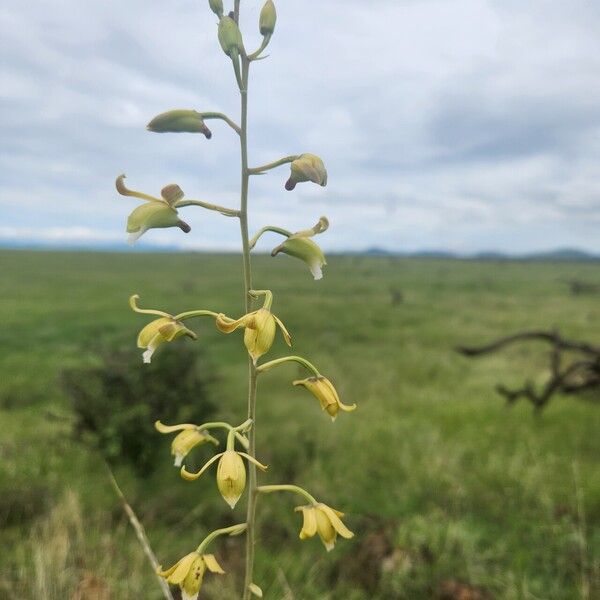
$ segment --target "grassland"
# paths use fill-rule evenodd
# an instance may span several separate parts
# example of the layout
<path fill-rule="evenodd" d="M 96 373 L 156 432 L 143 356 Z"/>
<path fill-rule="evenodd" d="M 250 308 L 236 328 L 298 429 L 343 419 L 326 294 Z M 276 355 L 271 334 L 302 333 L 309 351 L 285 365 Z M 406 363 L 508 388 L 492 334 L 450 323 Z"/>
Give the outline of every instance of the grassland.
<path fill-rule="evenodd" d="M 508 408 L 492 389 L 499 380 L 511 385 L 545 372 L 545 349 L 533 344 L 487 358 L 468 360 L 452 352 L 457 343 L 479 343 L 522 328 L 559 328 L 565 335 L 600 340 L 600 303 L 597 295 L 570 295 L 566 279 L 600 281 L 600 264 L 476 262 L 331 257 L 324 281 L 316 283 L 293 259 L 257 257 L 254 286 L 275 291 L 274 309 L 294 335 L 295 351 L 308 357 L 336 383 L 344 401 L 357 403 L 360 409 L 331 423 L 308 394 L 289 385 L 299 372 L 289 366 L 261 377 L 258 419 L 258 456 L 270 465 L 265 484 L 293 480 L 347 514 L 347 522 L 358 535 L 327 554 L 317 540 L 299 542 L 295 498 L 279 495 L 261 499 L 259 509 L 261 526 L 256 579 L 270 599 L 302 600 L 421 599 L 441 597 L 454 585 L 468 584 L 464 598 L 479 598 L 564 600 L 600 597 L 600 405 L 558 396 L 542 415 L 535 416 L 528 404 Z M 161 598 L 155 580 L 106 480 L 100 459 L 70 436 L 70 405 L 57 380 L 62 369 L 88 363 L 100 346 L 131 342 L 145 320 L 127 309 L 129 293 L 139 292 L 143 303 L 175 312 L 199 306 L 239 315 L 241 307 L 240 260 L 234 256 L 19 252 L 0 252 L 0 545 L 0 597 L 44 600 Z M 118 479 L 145 524 L 160 560 L 166 565 L 193 548 L 208 529 L 243 519 L 243 505 L 232 512 L 219 500 L 212 478 L 186 484 L 171 466 L 167 440 L 157 435 L 156 443 L 165 445 L 164 460 L 150 479 L 137 479 L 126 465 L 116 471 Z M 245 356 L 240 336 L 222 336 L 206 321 L 198 324 L 198 346 L 218 377 L 210 390 L 225 418 L 242 422 L 245 409 Z M 207 580 L 203 598 L 236 599 L 242 543 L 230 540 L 215 549 L 229 574 Z M 393 306 L 389 288 L 401 288 L 404 301 Z M 286 351 L 279 340 L 271 355 Z"/>

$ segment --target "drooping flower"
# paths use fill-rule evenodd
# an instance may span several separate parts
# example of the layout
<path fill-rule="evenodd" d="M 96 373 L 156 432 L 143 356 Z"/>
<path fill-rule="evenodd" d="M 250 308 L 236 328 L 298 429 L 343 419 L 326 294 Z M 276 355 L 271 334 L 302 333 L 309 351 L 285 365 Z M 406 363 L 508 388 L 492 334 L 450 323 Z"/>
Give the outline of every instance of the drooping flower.
<path fill-rule="evenodd" d="M 166 434 L 175 432 L 179 432 L 172 441 L 171 450 L 172 455 L 175 457 L 174 462 L 175 466 L 180 467 L 184 459 L 191 450 L 197 446 L 210 442 L 215 445 L 219 445 L 219 441 L 212 436 L 207 431 L 199 429 L 196 425 L 190 424 L 184 424 L 171 426 L 167 426 L 159 421 L 155 421 L 155 428 L 161 433 Z"/>
<path fill-rule="evenodd" d="M 200 590 L 205 572 L 208 569 L 211 573 L 224 574 L 225 572 L 212 554 L 201 554 L 197 552 L 192 552 L 182 558 L 174 565 L 168 569 L 163 571 L 160 566 L 157 570 L 157 574 L 165 579 L 169 584 L 179 586 L 182 594 L 182 600 L 196 600 Z"/>
<path fill-rule="evenodd" d="M 295 511 L 303 513 L 303 525 L 299 535 L 301 540 L 307 539 L 313 537 L 317 532 L 328 552 L 334 548 L 338 533 L 342 538 L 350 539 L 355 535 L 345 526 L 340 517 L 345 515 L 341 512 L 337 511 L 322 503 L 318 503 L 305 506 L 296 507 Z"/>
<path fill-rule="evenodd" d="M 157 133 L 163 133 L 172 132 L 179 133 L 183 132 L 192 133 L 201 133 L 208 139 L 212 138 L 212 133 L 203 120 L 202 114 L 197 111 L 190 109 L 175 109 L 159 114 L 150 121 L 147 126 L 147 130 Z"/>
<path fill-rule="evenodd" d="M 322 409 L 326 411 L 331 416 L 332 420 L 335 420 L 340 409 L 346 412 L 350 412 L 356 409 L 356 404 L 350 405 L 343 404 L 340 400 L 336 390 L 330 380 L 323 376 L 314 376 L 301 380 L 297 380 L 292 383 L 296 386 L 300 385 L 305 387 L 320 402 Z"/>
<path fill-rule="evenodd" d="M 125 174 L 118 176 L 115 185 L 120 195 L 136 197 L 147 201 L 139 206 L 129 215 L 126 229 L 129 234 L 128 240 L 131 245 L 149 229 L 158 228 L 178 227 L 187 234 L 191 230 L 190 226 L 179 218 L 175 205 L 184 195 L 182 190 L 175 184 L 171 184 L 161 189 L 161 199 L 143 193 L 128 189 L 124 184 Z"/>
<path fill-rule="evenodd" d="M 141 309 L 137 306 L 138 294 L 131 296 L 129 303 L 132 309 L 136 312 L 144 314 L 152 314 L 160 317 L 152 321 L 145 326 L 140 332 L 137 339 L 137 344 L 138 348 L 145 349 L 143 353 L 143 363 L 150 363 L 153 355 L 157 348 L 162 344 L 166 342 L 170 342 L 182 336 L 186 336 L 192 339 L 197 339 L 197 335 L 185 326 L 182 322 L 177 320 L 174 316 L 162 311 L 151 309 Z"/>
<path fill-rule="evenodd" d="M 196 473 L 191 473 L 182 466 L 181 473 L 182 477 L 189 481 L 193 481 L 199 478 L 215 461 L 219 460 L 217 471 L 217 486 L 223 498 L 232 509 L 234 508 L 245 489 L 246 483 L 246 469 L 242 457 L 251 462 L 264 471 L 267 467 L 248 454 L 243 452 L 239 452 L 232 449 L 228 449 L 224 452 L 216 455 L 212 458 Z"/>
<path fill-rule="evenodd" d="M 263 307 L 236 320 L 229 318 L 223 314 L 219 314 L 216 319 L 216 325 L 219 330 L 224 333 L 230 333 L 241 327 L 245 328 L 244 337 L 244 342 L 249 354 L 255 362 L 259 357 L 268 352 L 273 344 L 277 325 L 281 330 L 282 334 L 287 345 L 291 347 L 291 336 L 279 318 L 272 314 L 268 308 Z"/>
<path fill-rule="evenodd" d="M 298 183 L 311 181 L 323 187 L 327 185 L 327 171 L 321 158 L 313 154 L 308 153 L 304 153 L 291 163 L 291 174 L 285 185 L 285 189 L 289 191 L 293 190 Z"/>
<path fill-rule="evenodd" d="M 310 238 L 327 230 L 329 226 L 329 220 L 325 217 L 321 217 L 319 221 L 313 228 L 297 232 L 289 237 L 272 251 L 271 255 L 274 256 L 281 252 L 297 258 L 305 262 L 308 266 L 315 280 L 323 278 L 322 267 L 326 265 L 326 259 L 320 247 Z"/>

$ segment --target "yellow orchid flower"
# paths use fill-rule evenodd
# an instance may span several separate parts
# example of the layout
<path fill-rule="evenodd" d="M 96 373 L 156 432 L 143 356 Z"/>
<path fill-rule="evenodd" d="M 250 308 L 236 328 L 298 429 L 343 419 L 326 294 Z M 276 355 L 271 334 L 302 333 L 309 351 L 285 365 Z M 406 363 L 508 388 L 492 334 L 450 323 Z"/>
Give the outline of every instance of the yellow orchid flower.
<path fill-rule="evenodd" d="M 182 594 L 182 600 L 196 600 L 200 590 L 206 569 L 213 573 L 221 574 L 225 573 L 217 561 L 214 555 L 210 554 L 201 554 L 197 551 L 188 554 L 182 558 L 174 565 L 168 569 L 163 571 L 160 566 L 157 570 L 157 574 L 166 580 L 169 584 L 179 586 Z"/>
<path fill-rule="evenodd" d="M 175 207 L 178 201 L 182 199 L 184 194 L 177 184 L 169 184 L 161 190 L 161 199 L 147 194 L 128 189 L 124 183 L 125 175 L 123 174 L 118 177 L 115 183 L 117 191 L 124 196 L 135 197 L 147 201 L 138 207 L 129 215 L 126 229 L 129 234 L 128 240 L 131 245 L 136 242 L 148 229 L 159 228 L 178 227 L 187 234 L 191 231 L 190 226 L 179 218 L 178 213 Z"/>
<path fill-rule="evenodd" d="M 167 434 L 175 432 L 179 432 L 172 441 L 171 452 L 174 457 L 174 466 L 181 467 L 183 460 L 191 450 L 197 446 L 210 442 L 215 445 L 219 445 L 219 441 L 207 432 L 192 424 L 183 424 L 171 426 L 165 425 L 159 421 L 155 421 L 155 427 L 160 433 Z"/>
<path fill-rule="evenodd" d="M 299 535 L 300 539 L 304 540 L 313 537 L 317 532 L 328 552 L 334 548 L 338 533 L 342 538 L 351 539 L 354 535 L 343 523 L 340 518 L 345 515 L 341 512 L 337 511 L 322 503 L 318 503 L 309 505 L 297 507 L 295 510 L 303 513 L 303 525 Z"/>
<path fill-rule="evenodd" d="M 315 376 L 300 380 L 293 381 L 293 385 L 297 386 L 299 385 L 303 386 L 316 397 L 319 401 L 323 410 L 327 411 L 333 420 L 335 420 L 340 409 L 346 412 L 350 412 L 356 409 L 356 404 L 350 405 L 343 404 L 340 400 L 336 390 L 330 380 L 323 376 Z"/>
<path fill-rule="evenodd" d="M 223 314 L 219 314 L 216 318 L 216 325 L 219 330 L 224 333 L 230 333 L 241 327 L 245 328 L 244 337 L 244 343 L 250 355 L 255 363 L 259 357 L 268 352 L 274 341 L 276 329 L 278 325 L 288 346 L 292 346 L 291 337 L 284 325 L 278 317 L 272 314 L 269 308 L 263 307 L 263 308 L 245 315 L 239 319 L 235 320 L 228 317 Z"/>
<path fill-rule="evenodd" d="M 181 476 L 188 481 L 193 481 L 198 479 L 215 461 L 219 460 L 217 471 L 217 486 L 223 498 L 232 509 L 234 508 L 245 489 L 246 483 L 246 469 L 242 457 L 251 462 L 263 471 L 267 470 L 267 466 L 262 464 L 247 453 L 235 451 L 228 442 L 228 449 L 224 452 L 216 455 L 211 459 L 196 473 L 192 473 L 186 470 L 184 465 L 181 470 Z"/>
<path fill-rule="evenodd" d="M 285 189 L 289 191 L 293 190 L 298 183 L 311 181 L 323 187 L 327 185 L 327 171 L 321 158 L 313 154 L 308 153 L 304 153 L 291 162 L 291 174 L 285 185 Z"/>
<path fill-rule="evenodd" d="M 151 309 L 140 309 L 137 305 L 138 296 L 137 294 L 130 297 L 129 304 L 136 313 L 157 315 L 159 318 L 152 321 L 143 328 L 140 332 L 137 339 L 137 347 L 145 350 L 143 354 L 143 363 L 150 363 L 152 357 L 158 346 L 166 342 L 170 342 L 182 336 L 186 336 L 192 339 L 197 339 L 197 335 L 189 329 L 179 320 L 174 316 L 162 311 Z"/>
<path fill-rule="evenodd" d="M 274 257 L 280 252 L 297 258 L 305 262 L 308 266 L 315 280 L 320 280 L 323 276 L 322 269 L 327 263 L 324 255 L 320 247 L 310 238 L 327 230 L 329 226 L 329 221 L 325 216 L 321 217 L 316 225 L 310 229 L 296 232 L 291 235 L 281 244 L 274 249 L 270 254 Z"/>

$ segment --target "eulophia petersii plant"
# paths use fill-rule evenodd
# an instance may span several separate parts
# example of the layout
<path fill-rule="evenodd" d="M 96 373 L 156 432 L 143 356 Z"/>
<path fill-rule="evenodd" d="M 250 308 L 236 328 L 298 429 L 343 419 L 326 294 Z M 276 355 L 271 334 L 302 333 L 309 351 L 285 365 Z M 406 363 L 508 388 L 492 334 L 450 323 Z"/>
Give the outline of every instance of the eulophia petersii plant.
<path fill-rule="evenodd" d="M 129 216 L 127 229 L 132 243 L 147 231 L 155 228 L 178 227 L 187 234 L 192 228 L 179 217 L 178 209 L 194 206 L 215 211 L 240 221 L 243 254 L 245 314 L 237 319 L 206 309 L 192 310 L 175 315 L 159 310 L 139 308 L 137 295 L 131 296 L 130 305 L 135 312 L 155 316 L 139 333 L 137 344 L 142 349 L 144 362 L 150 362 L 158 347 L 185 336 L 196 340 L 196 333 L 186 325 L 192 319 L 203 317 L 214 319 L 217 329 L 226 334 L 243 328 L 245 345 L 249 354 L 247 418 L 241 425 L 234 426 L 224 422 L 167 425 L 156 422 L 157 431 L 166 434 L 176 433 L 171 448 L 182 477 L 188 481 L 198 480 L 215 462 L 217 486 L 224 500 L 233 508 L 247 489 L 247 509 L 245 522 L 211 532 L 199 545 L 170 568 L 157 571 L 169 584 L 180 587 L 184 599 L 197 598 L 205 571 L 222 574 L 222 569 L 214 556 L 204 551 L 220 535 L 246 535 L 246 567 L 242 597 L 246 600 L 253 594 L 262 598 L 262 590 L 253 580 L 255 540 L 255 515 L 258 495 L 276 492 L 292 492 L 302 497 L 305 503 L 295 509 L 304 517 L 299 539 L 307 539 L 318 534 L 328 551 L 333 548 L 338 535 L 348 539 L 354 536 L 341 520 L 342 513 L 319 501 L 303 488 L 292 484 L 258 485 L 256 471 L 268 469 L 256 457 L 256 410 L 258 377 L 279 366 L 292 362 L 301 364 L 311 376 L 292 382 L 296 386 L 303 386 L 318 400 L 322 408 L 334 421 L 339 411 L 351 411 L 356 407 L 343 404 L 330 380 L 320 374 L 316 367 L 301 356 L 285 356 L 264 363 L 259 360 L 271 349 L 278 327 L 287 345 L 291 347 L 291 337 L 281 320 L 271 310 L 274 295 L 270 290 L 253 290 L 250 253 L 265 232 L 275 232 L 285 239 L 271 254 L 285 253 L 306 263 L 315 279 L 321 279 L 326 257 L 312 238 L 326 230 L 330 223 L 322 216 L 314 227 L 294 233 L 272 225 L 264 226 L 251 240 L 248 233 L 248 192 L 250 178 L 286 164 L 290 164 L 290 174 L 284 189 L 292 191 L 298 183 L 312 182 L 325 187 L 328 174 L 321 159 L 310 153 L 288 156 L 260 167 L 250 167 L 248 163 L 247 138 L 248 84 L 251 64 L 262 58 L 275 29 L 276 12 L 273 0 L 267 0 L 260 13 L 259 30 L 263 40 L 255 52 L 247 53 L 239 26 L 240 0 L 235 0 L 232 12 L 225 14 L 222 0 L 209 0 L 209 6 L 218 18 L 218 39 L 224 52 L 230 59 L 241 98 L 241 119 L 239 125 L 222 113 L 186 109 L 172 110 L 153 118 L 147 126 L 150 131 L 159 133 L 174 132 L 200 133 L 210 140 L 212 135 L 206 122 L 213 119 L 223 120 L 241 140 L 241 199 L 239 209 L 228 208 L 198 200 L 186 199 L 182 190 L 175 184 L 166 185 L 158 197 L 128 189 L 122 175 L 116 179 L 118 193 L 144 200 Z M 220 441 L 211 434 L 226 433 L 225 451 L 216 454 L 197 472 L 189 472 L 184 463 L 185 457 L 194 447 L 207 443 L 218 445 Z M 263 304 L 256 309 L 255 302 Z"/>

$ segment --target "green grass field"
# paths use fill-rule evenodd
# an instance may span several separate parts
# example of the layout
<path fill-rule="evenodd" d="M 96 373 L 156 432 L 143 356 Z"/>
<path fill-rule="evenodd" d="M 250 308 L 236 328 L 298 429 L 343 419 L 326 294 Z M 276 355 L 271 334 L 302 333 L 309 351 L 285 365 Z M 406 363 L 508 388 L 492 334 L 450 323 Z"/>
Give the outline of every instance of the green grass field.
<path fill-rule="evenodd" d="M 495 383 L 520 384 L 527 375 L 538 381 L 547 366 L 546 348 L 535 343 L 472 361 L 453 352 L 455 344 L 478 344 L 523 328 L 560 328 L 563 334 L 599 342 L 600 304 L 598 295 L 571 296 L 566 279 L 600 282 L 600 264 L 450 261 L 331 257 L 322 282 L 313 282 L 307 271 L 289 257 L 255 259 L 255 287 L 274 290 L 274 308 L 294 337 L 294 352 L 306 356 L 335 382 L 345 403 L 358 403 L 358 410 L 331 423 L 308 393 L 289 384 L 299 373 L 295 366 L 283 367 L 260 377 L 257 428 L 259 458 L 271 466 L 262 483 L 295 482 L 347 514 L 346 521 L 356 534 L 352 541 L 341 540 L 329 555 L 318 540 L 299 541 L 300 517 L 292 511 L 299 501 L 286 493 L 261 498 L 259 505 L 260 534 L 255 579 L 271 600 L 326 600 L 462 598 L 589 600 L 600 597 L 600 404 L 558 396 L 540 416 L 524 403 L 508 408 L 494 390 Z M 0 255 L 0 546 L 0 597 L 33 600 L 162 598 L 153 575 L 106 478 L 100 458 L 70 436 L 70 404 L 58 382 L 61 370 L 91 362 L 99 347 L 131 342 L 147 319 L 128 310 L 128 295 L 139 292 L 142 305 L 177 312 L 194 307 L 241 315 L 241 263 L 237 256 L 76 253 L 1 251 Z M 163 459 L 150 479 L 137 479 L 126 464 L 115 471 L 119 482 L 144 523 L 160 560 L 166 566 L 193 549 L 208 530 L 244 519 L 243 501 L 233 513 L 218 496 L 213 473 L 193 483 L 184 482 L 172 467 L 168 440 L 156 433 L 155 443 L 164 446 Z M 238 423 L 245 419 L 246 362 L 241 335 L 222 336 L 208 320 L 194 323 L 199 341 L 181 340 L 178 344 L 195 344 L 217 376 L 210 391 L 225 418 Z M 244 541 L 233 539 L 213 547 L 228 575 L 207 577 L 201 598 L 238 599 Z M 404 302 L 393 306 L 389 288 L 401 288 Z M 282 356 L 286 349 L 279 338 L 269 357 Z M 162 347 L 154 357 L 157 361 L 172 348 Z"/>

